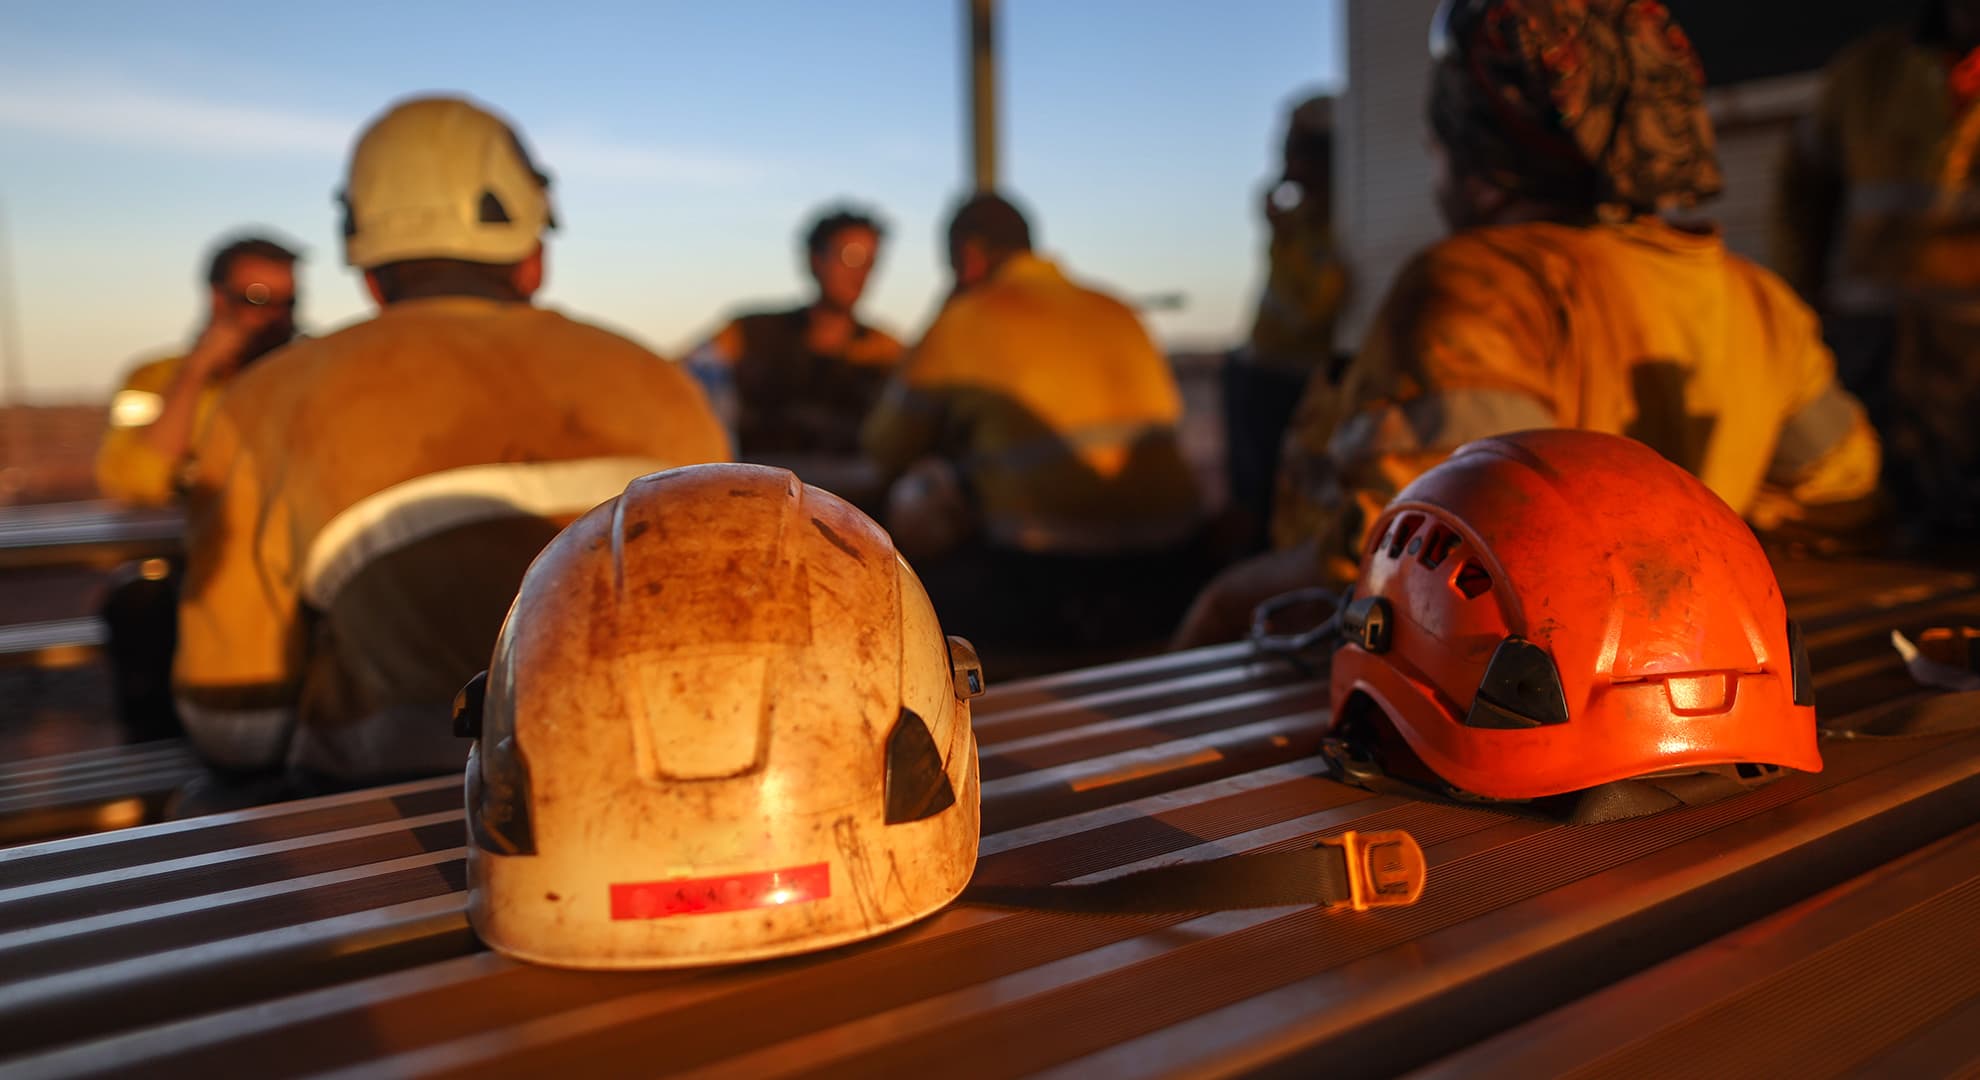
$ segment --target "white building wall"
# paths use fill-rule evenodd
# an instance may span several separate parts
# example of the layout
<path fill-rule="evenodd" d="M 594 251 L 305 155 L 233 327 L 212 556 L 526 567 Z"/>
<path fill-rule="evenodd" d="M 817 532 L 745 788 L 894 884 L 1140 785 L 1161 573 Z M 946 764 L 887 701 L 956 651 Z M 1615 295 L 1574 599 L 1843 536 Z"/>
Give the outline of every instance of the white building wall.
<path fill-rule="evenodd" d="M 1352 298 L 1337 339 L 1342 348 L 1353 348 L 1360 340 L 1369 317 L 1406 259 L 1442 235 L 1433 200 L 1425 118 L 1429 64 L 1426 38 L 1437 0 L 1347 0 L 1347 85 L 1337 114 L 1342 178 L 1336 208 L 1340 237 L 1354 274 Z"/>

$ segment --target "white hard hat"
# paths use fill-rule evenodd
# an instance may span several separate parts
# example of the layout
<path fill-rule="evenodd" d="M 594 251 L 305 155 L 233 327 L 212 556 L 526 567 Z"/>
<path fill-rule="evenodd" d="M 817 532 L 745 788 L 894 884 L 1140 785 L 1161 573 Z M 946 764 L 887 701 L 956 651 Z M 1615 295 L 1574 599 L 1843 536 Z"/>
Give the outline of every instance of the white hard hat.
<path fill-rule="evenodd" d="M 410 259 L 443 258 L 494 264 L 516 263 L 534 252 L 544 229 L 554 226 L 546 176 L 535 165 L 514 130 L 498 116 L 464 99 L 433 96 L 400 102 L 369 127 L 356 143 L 344 192 L 346 259 L 350 265 L 366 269 Z"/>
<path fill-rule="evenodd" d="M 678 967 L 788 955 L 873 936 L 933 913 L 959 896 L 973 873 L 979 832 L 979 771 L 968 700 L 982 690 L 982 670 L 967 642 L 944 636 L 923 587 L 877 524 L 845 502 L 773 467 L 698 464 L 645 477 L 568 527 L 533 564 L 504 623 L 485 682 L 472 683 L 457 704 L 457 730 L 479 739 L 467 767 L 470 921 L 489 946 L 523 960 L 579 968 Z"/>

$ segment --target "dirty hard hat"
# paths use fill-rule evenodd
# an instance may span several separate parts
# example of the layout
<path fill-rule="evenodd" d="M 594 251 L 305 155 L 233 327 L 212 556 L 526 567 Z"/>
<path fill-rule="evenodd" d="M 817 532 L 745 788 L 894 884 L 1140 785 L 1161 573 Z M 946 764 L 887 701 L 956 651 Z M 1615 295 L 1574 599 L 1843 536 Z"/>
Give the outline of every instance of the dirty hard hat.
<path fill-rule="evenodd" d="M 983 690 L 983 672 L 967 642 L 944 636 L 925 592 L 884 531 L 851 505 L 776 468 L 728 464 L 696 466 L 645 476 L 562 532 L 532 565 L 501 631 L 489 673 L 462 692 L 456 727 L 478 741 L 467 767 L 470 921 L 490 946 L 521 959 L 576 968 L 652 968 L 739 961 L 798 953 L 873 936 L 931 914 L 960 895 L 974 868 L 979 831 L 979 779 L 969 700 Z"/>
<path fill-rule="evenodd" d="M 1771 568 L 1754 534 L 1732 509 L 1691 475 L 1635 440 L 1590 431 L 1530 431 L 1472 442 L 1405 488 L 1371 527 L 1361 558 L 1359 581 L 1339 612 L 1345 643 L 1332 656 L 1333 731 L 1358 768 L 1431 781 L 1464 796 L 1511 800 L 1537 799 L 1641 780 L 1684 803 L 1688 773 L 1748 784 L 1791 770 L 1821 770 L 1807 661 Z"/>

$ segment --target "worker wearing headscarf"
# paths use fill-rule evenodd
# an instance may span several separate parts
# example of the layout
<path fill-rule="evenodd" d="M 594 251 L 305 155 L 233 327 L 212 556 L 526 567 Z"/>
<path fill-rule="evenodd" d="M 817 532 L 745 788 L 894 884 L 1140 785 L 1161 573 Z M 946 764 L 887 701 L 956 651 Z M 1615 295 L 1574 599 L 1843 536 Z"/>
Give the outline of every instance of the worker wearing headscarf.
<path fill-rule="evenodd" d="M 1273 530 L 1280 552 L 1230 570 L 1201 598 L 1181 637 L 1188 642 L 1226 636 L 1241 627 L 1252 603 L 1287 587 L 1352 576 L 1366 525 L 1401 487 L 1466 441 L 1527 428 L 1574 427 L 1634 436 L 1694 473 L 1762 528 L 1854 516 L 1875 491 L 1880 448 L 1858 405 L 1839 385 L 1812 312 L 1775 275 L 1728 252 L 1715 230 L 1680 228 L 1656 216 L 1714 195 L 1722 185 L 1696 55 L 1666 7 L 1651 0 L 1446 0 L 1431 34 L 1434 63 L 1429 119 L 1435 135 L 1439 206 L 1455 233 L 1412 260 L 1394 283 L 1336 393 L 1309 393 L 1288 440 Z"/>

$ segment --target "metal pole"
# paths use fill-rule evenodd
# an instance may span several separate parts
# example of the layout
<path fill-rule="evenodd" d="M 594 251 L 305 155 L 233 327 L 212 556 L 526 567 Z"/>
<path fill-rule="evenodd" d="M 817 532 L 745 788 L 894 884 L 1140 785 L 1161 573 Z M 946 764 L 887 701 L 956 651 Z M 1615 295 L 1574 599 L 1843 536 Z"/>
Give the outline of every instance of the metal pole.
<path fill-rule="evenodd" d="M 997 157 L 998 142 L 996 96 L 996 53 L 994 36 L 995 0 L 968 0 L 969 18 L 970 87 L 972 164 L 976 191 L 990 192 L 997 187 L 998 164 Z"/>
<path fill-rule="evenodd" d="M 18 308 L 15 302 L 15 284 L 12 268 L 11 238 L 6 226 L 4 202 L 0 202 L 0 506 L 13 504 L 20 487 L 24 486 L 23 472 L 27 455 L 25 432 L 25 381 L 22 369 L 23 360 L 19 341 Z"/>

